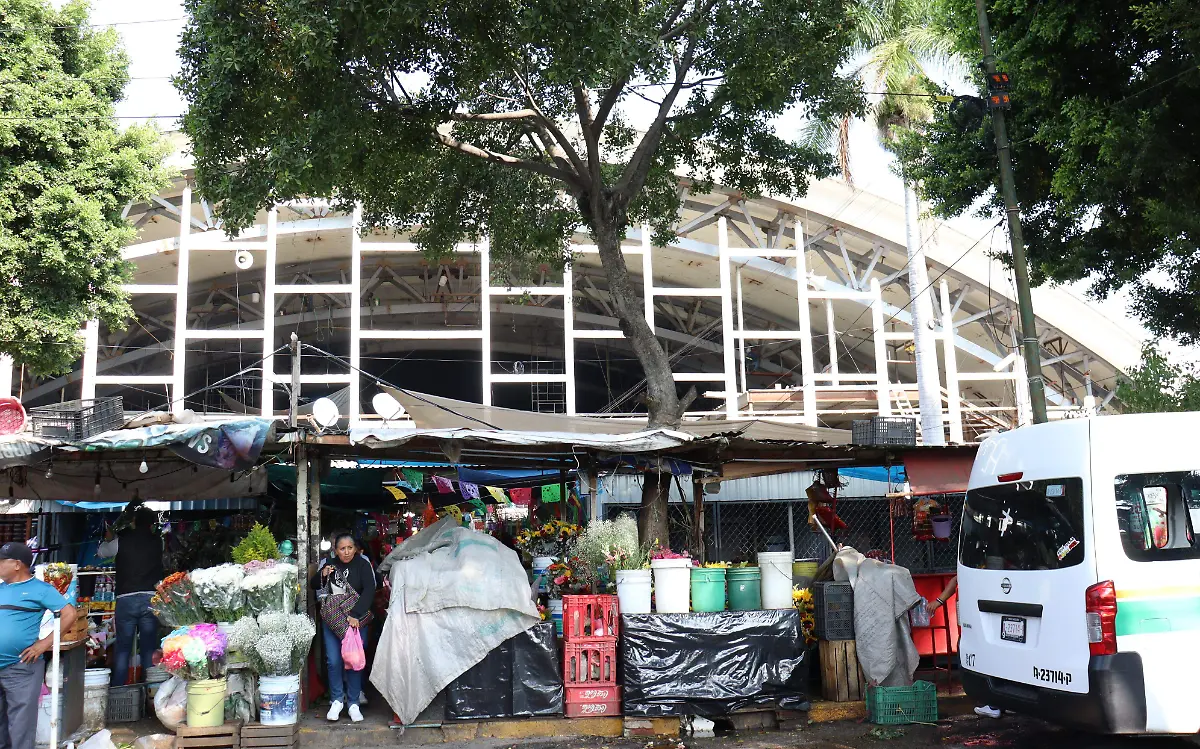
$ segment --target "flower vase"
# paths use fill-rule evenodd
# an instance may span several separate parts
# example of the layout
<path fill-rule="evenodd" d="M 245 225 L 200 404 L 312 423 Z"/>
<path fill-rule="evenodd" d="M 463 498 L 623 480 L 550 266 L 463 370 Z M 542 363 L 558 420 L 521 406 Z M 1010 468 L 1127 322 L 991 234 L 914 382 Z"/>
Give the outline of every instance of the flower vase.
<path fill-rule="evenodd" d="M 553 622 L 555 626 L 556 634 L 561 637 L 563 633 L 563 600 L 560 598 L 553 598 L 548 600 L 548 608 L 550 612 L 550 618 Z"/>
<path fill-rule="evenodd" d="M 533 582 L 536 587 L 536 593 L 540 595 L 546 594 L 548 590 L 549 578 L 548 569 L 555 561 L 554 557 L 544 556 L 533 557 L 532 569 L 533 577 Z"/>

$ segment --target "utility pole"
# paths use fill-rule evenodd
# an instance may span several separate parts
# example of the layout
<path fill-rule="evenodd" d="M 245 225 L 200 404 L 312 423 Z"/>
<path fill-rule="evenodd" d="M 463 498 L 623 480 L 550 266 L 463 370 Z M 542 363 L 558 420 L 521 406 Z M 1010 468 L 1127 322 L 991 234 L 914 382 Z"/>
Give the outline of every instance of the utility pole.
<path fill-rule="evenodd" d="M 298 406 L 300 387 L 300 377 L 301 365 L 300 346 L 297 334 L 293 332 L 290 337 L 291 363 L 291 374 L 289 408 L 289 427 L 296 428 L 298 420 Z"/>
<path fill-rule="evenodd" d="M 1007 136 L 1004 109 L 1007 105 L 1007 94 L 1002 94 L 1003 105 L 989 101 L 999 163 L 1001 193 L 1006 207 L 1020 315 L 1022 342 L 1032 414 L 1034 423 L 1045 423 L 1047 419 L 1045 389 L 1040 358 L 1040 350 L 1030 292 L 1028 266 L 1020 221 L 1012 167 L 1010 143 Z M 994 57 L 991 50 L 990 31 L 986 10 L 986 0 L 975 0 L 983 54 L 983 68 L 990 82 L 997 71 Z"/>
<path fill-rule="evenodd" d="M 298 439 L 294 455 L 296 466 L 296 526 L 298 575 L 302 581 L 307 579 L 309 566 L 309 515 L 310 469 L 304 431 L 296 433 Z M 297 334 L 293 332 L 290 337 L 291 363 L 291 370 L 289 404 L 289 426 L 295 428 L 298 423 L 298 402 L 300 389 L 301 349 Z M 301 613 L 308 613 L 308 595 L 306 591 L 298 597 L 298 608 Z"/>

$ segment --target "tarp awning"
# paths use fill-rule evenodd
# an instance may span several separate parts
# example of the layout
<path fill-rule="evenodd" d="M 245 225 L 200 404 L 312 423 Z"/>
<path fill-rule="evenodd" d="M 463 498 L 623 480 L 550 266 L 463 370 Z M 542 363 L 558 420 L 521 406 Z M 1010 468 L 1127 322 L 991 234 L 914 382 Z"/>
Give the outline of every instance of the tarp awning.
<path fill-rule="evenodd" d="M 911 489 L 911 493 L 915 496 L 966 492 L 974 457 L 974 452 L 947 451 L 929 452 L 905 452 L 903 456 L 904 467 Z"/>

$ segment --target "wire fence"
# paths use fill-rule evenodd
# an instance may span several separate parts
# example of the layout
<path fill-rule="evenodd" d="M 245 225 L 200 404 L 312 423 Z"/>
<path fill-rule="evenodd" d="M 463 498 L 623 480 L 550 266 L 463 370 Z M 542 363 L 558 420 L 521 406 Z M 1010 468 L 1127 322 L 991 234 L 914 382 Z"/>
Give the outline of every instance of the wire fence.
<path fill-rule="evenodd" d="M 927 498 L 938 501 L 953 523 L 948 540 L 927 540 L 914 533 L 912 499 L 860 498 L 838 500 L 836 507 L 837 515 L 846 526 L 833 532 L 834 540 L 877 558 L 891 560 L 916 574 L 954 571 L 957 563 L 956 541 L 963 507 L 963 494 L 954 494 Z M 704 558 L 708 561 L 755 562 L 758 552 L 792 550 L 795 559 L 825 559 L 832 551 L 819 531 L 809 525 L 807 500 L 781 500 L 777 501 L 706 502 L 703 507 L 704 529 Z M 699 555 L 694 532 L 694 513 L 691 504 L 672 504 L 669 509 L 668 522 L 671 549 L 687 549 L 695 556 Z M 639 506 L 631 504 L 606 504 L 604 515 L 611 519 L 623 513 L 637 514 Z"/>

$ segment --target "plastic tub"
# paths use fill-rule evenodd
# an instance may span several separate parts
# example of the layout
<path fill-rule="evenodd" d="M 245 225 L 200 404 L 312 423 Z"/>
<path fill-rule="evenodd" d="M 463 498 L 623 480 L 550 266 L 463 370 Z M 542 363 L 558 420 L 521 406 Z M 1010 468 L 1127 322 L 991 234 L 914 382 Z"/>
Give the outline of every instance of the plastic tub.
<path fill-rule="evenodd" d="M 226 685 L 226 678 L 189 681 L 187 685 L 187 725 L 192 728 L 201 727 L 214 727 L 224 725 L 224 709 Z"/>
<path fill-rule="evenodd" d="M 691 573 L 691 603 L 692 611 L 699 612 L 717 612 L 725 610 L 726 598 L 726 570 L 722 568 L 692 568 Z"/>
<path fill-rule="evenodd" d="M 931 521 L 934 538 L 940 540 L 949 540 L 952 532 L 952 517 L 945 515 L 940 515 L 931 517 Z"/>
<path fill-rule="evenodd" d="M 625 614 L 646 614 L 651 613 L 652 607 L 652 570 L 616 570 L 616 586 L 620 613 Z"/>
<path fill-rule="evenodd" d="M 733 611 L 743 611 L 758 610 L 762 608 L 761 591 L 761 570 L 757 567 L 747 567 L 745 568 L 732 568 L 727 571 L 726 577 L 728 588 L 729 609 Z"/>
<path fill-rule="evenodd" d="M 650 561 L 653 573 L 656 611 L 660 613 L 688 613 L 690 609 L 690 570 L 693 562 L 687 558 L 680 559 L 659 559 Z"/>
<path fill-rule="evenodd" d="M 792 585 L 801 588 L 807 588 L 811 587 L 813 579 L 819 566 L 819 562 L 814 559 L 804 559 L 793 562 L 792 567 Z"/>
<path fill-rule="evenodd" d="M 111 671 L 107 668 L 90 668 L 85 670 L 84 677 L 84 687 L 95 686 L 108 686 L 111 680 Z"/>
<path fill-rule="evenodd" d="M 760 588 L 763 609 L 786 609 L 792 607 L 793 565 L 791 552 L 762 552 L 757 555 L 761 578 Z"/>
<path fill-rule="evenodd" d="M 559 598 L 557 599 L 549 599 L 548 604 L 548 609 L 550 613 L 550 620 L 555 624 L 556 634 L 561 637 L 563 630 L 563 600 Z"/>
<path fill-rule="evenodd" d="M 290 725 L 296 723 L 299 715 L 299 699 L 300 679 L 299 674 L 280 677 L 263 676 L 259 678 L 259 721 L 265 725 Z"/>
<path fill-rule="evenodd" d="M 550 566 L 555 560 L 551 557 L 543 557 L 534 557 L 532 563 L 532 572 L 537 591 L 539 594 L 547 592 L 547 582 L 548 570 Z"/>

